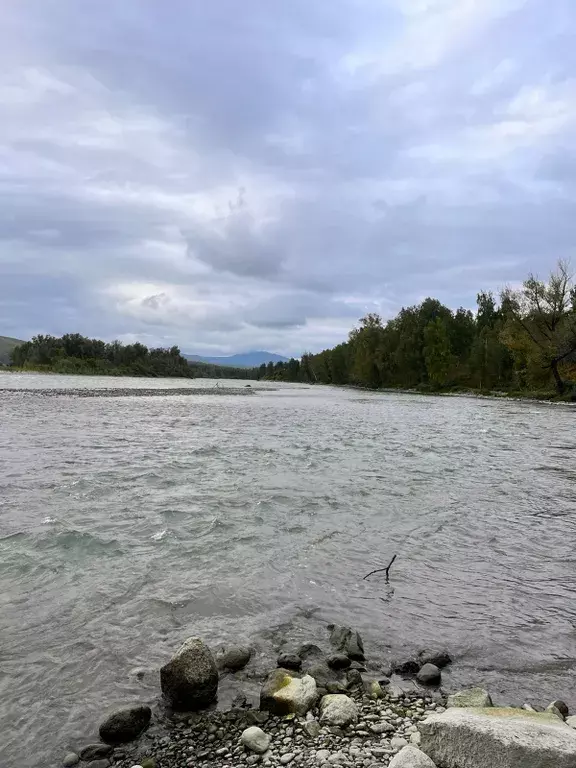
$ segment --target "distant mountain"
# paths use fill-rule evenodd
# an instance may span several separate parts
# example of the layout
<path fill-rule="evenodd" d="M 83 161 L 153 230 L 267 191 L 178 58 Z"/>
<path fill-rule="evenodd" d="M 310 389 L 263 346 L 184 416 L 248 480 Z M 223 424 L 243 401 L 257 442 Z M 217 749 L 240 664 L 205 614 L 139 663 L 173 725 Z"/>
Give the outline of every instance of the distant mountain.
<path fill-rule="evenodd" d="M 273 362 L 273 363 L 282 362 L 287 362 L 288 359 L 276 354 L 264 351 L 250 351 L 245 353 L 222 357 L 213 357 L 184 354 L 183 356 L 190 361 L 195 362 L 201 362 L 224 366 L 237 367 L 248 367 L 246 368 L 258 367 L 264 363 Z"/>
<path fill-rule="evenodd" d="M 13 348 L 25 342 L 21 340 L 10 337 L 0 336 L 0 364 L 10 364 L 10 354 Z"/>

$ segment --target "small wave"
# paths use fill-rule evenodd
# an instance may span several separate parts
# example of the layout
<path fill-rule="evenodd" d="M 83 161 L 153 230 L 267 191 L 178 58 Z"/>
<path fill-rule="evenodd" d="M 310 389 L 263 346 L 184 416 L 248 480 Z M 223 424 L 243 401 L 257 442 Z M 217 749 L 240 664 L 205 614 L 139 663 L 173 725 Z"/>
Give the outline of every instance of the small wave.
<path fill-rule="evenodd" d="M 151 537 L 152 540 L 158 541 L 162 541 L 168 534 L 168 530 L 164 528 L 164 530 L 154 533 Z"/>
<path fill-rule="evenodd" d="M 47 516 L 42 520 L 42 524 L 45 525 L 47 525 L 52 524 L 57 522 L 56 518 L 50 517 L 52 516 Z"/>

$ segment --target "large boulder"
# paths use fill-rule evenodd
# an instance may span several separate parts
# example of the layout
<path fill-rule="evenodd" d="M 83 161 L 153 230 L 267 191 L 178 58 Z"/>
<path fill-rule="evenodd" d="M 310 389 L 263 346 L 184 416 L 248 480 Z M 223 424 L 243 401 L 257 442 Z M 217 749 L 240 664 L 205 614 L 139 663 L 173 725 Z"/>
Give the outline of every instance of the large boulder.
<path fill-rule="evenodd" d="M 576 764 L 576 732 L 551 713 L 532 713 L 521 709 L 489 707 L 485 708 L 452 708 L 443 713 L 430 716 L 419 725 L 422 738 L 421 748 L 433 761 L 444 768 L 574 768 Z"/>
<path fill-rule="evenodd" d="M 244 668 L 249 662 L 252 654 L 251 649 L 239 646 L 231 646 L 220 651 L 216 657 L 216 662 L 219 669 L 235 672 Z"/>
<path fill-rule="evenodd" d="M 320 703 L 320 723 L 333 726 L 345 726 L 358 722 L 358 707 L 355 701 L 346 695 L 340 694 L 331 694 L 323 697 Z"/>
<path fill-rule="evenodd" d="M 190 711 L 206 707 L 216 699 L 218 687 L 218 670 L 213 656 L 209 648 L 199 638 L 188 638 L 169 662 L 161 668 L 161 686 L 163 694 L 174 709 L 181 711 Z"/>
<path fill-rule="evenodd" d="M 483 708 L 492 706 L 492 700 L 489 693 L 485 690 L 478 687 L 463 690 L 449 696 L 447 702 L 447 707 L 456 707 L 460 708 L 467 707 L 476 707 Z"/>
<path fill-rule="evenodd" d="M 269 674 L 262 687 L 260 695 L 260 709 L 268 711 L 273 714 L 279 715 L 294 714 L 303 715 L 314 705 L 317 699 L 317 692 L 316 681 L 309 675 L 298 677 L 293 676 L 288 670 L 276 669 Z"/>
<path fill-rule="evenodd" d="M 352 660 L 365 661 L 363 642 L 358 632 L 355 631 L 348 627 L 332 625 L 329 625 L 330 635 L 330 642 L 332 646 L 336 651 L 346 655 Z"/>
<path fill-rule="evenodd" d="M 99 732 L 100 737 L 106 744 L 120 744 L 129 742 L 135 739 L 149 726 L 151 718 L 151 709 L 147 706 L 134 706 L 115 711 L 100 725 Z"/>
<path fill-rule="evenodd" d="M 425 754 L 419 749 L 413 746 L 404 746 L 392 760 L 389 764 L 389 768 L 436 768 L 436 764 Z"/>

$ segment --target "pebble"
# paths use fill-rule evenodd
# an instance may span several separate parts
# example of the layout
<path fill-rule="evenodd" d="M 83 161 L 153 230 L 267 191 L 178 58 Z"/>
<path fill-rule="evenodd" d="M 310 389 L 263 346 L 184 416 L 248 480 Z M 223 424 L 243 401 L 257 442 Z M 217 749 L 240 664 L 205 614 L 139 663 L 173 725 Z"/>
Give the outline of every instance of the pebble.
<path fill-rule="evenodd" d="M 403 748 L 403 747 L 408 745 L 408 741 L 406 739 L 399 737 L 395 737 L 391 739 L 391 746 L 394 750 L 398 751 Z"/>
<path fill-rule="evenodd" d="M 63 763 L 64 768 L 71 768 L 77 764 L 78 764 L 80 760 L 79 756 L 75 753 L 70 752 L 66 755 L 64 759 L 62 765 Z"/>
<path fill-rule="evenodd" d="M 292 761 L 295 757 L 295 753 L 285 753 L 287 754 L 283 754 L 280 758 L 280 762 L 282 765 L 286 765 Z"/>

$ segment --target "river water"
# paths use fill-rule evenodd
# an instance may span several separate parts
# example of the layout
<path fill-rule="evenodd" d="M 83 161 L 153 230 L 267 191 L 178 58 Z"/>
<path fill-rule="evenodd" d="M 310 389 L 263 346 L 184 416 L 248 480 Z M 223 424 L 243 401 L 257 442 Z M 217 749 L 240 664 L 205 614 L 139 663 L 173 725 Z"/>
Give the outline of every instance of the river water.
<path fill-rule="evenodd" d="M 205 382 L 0 374 L 0 764 L 6 768 L 56 767 L 66 751 L 96 737 L 98 722 L 110 707 L 137 699 L 154 704 L 158 697 L 157 674 L 136 678 L 134 667 L 156 670 L 186 637 L 198 634 L 211 644 L 240 641 L 254 644 L 262 658 L 272 658 L 280 642 L 324 640 L 328 622 L 344 622 L 361 631 L 370 659 L 401 659 L 426 646 L 444 645 L 456 659 L 445 679 L 447 689 L 470 683 L 484 684 L 499 702 L 544 704 L 559 696 L 576 708 L 576 409 L 524 402 L 370 393 L 324 387 L 277 385 L 248 397 L 213 395 L 99 398 L 43 397 L 42 388 L 207 386 Z M 368 571 L 385 565 L 397 553 L 389 585 L 381 574 L 362 580 Z"/>

